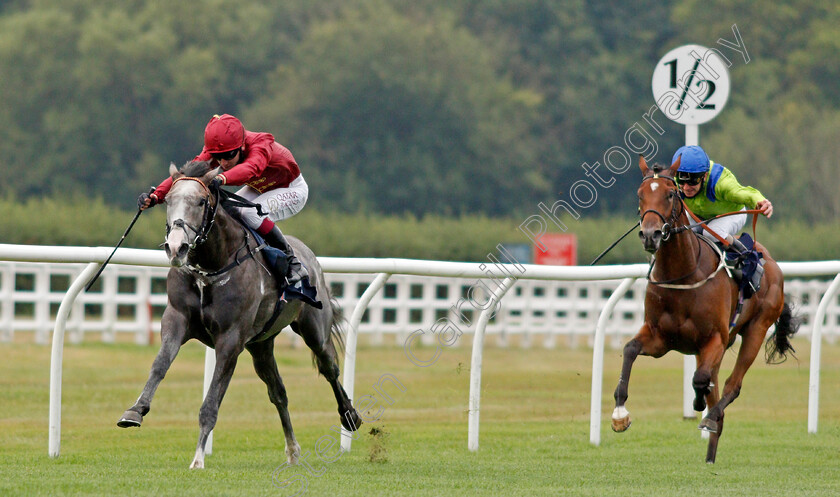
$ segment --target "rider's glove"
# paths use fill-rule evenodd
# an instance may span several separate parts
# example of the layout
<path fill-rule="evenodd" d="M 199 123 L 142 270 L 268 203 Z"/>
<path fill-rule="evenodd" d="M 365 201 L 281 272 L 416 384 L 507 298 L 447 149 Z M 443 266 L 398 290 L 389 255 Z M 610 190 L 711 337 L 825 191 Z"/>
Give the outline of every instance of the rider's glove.
<path fill-rule="evenodd" d="M 156 205 L 158 202 L 157 196 L 152 193 L 144 192 L 139 195 L 137 200 L 138 208 L 143 209 Z"/>

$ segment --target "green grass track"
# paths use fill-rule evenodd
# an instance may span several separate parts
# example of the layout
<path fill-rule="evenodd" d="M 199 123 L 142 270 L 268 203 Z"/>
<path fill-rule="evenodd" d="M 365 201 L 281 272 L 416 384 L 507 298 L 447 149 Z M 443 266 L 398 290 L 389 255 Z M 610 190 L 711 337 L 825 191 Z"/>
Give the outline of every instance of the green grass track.
<path fill-rule="evenodd" d="M 466 336 L 462 346 L 444 349 L 437 363 L 424 369 L 411 364 L 399 343 L 373 348 L 363 339 L 357 354 L 356 396 L 373 395 L 377 402 L 369 414 L 382 407 L 380 420 L 365 424 L 351 451 L 326 464 L 315 455 L 317 442 L 336 435 L 330 428 L 339 422 L 330 386 L 313 370 L 308 349 L 291 347 L 284 337 L 277 344 L 276 355 L 289 396 L 292 421 L 311 470 L 302 465 L 284 469 L 283 437 L 279 419 L 246 354 L 242 357 L 219 414 L 212 455 L 206 457 L 206 470 L 188 470 L 197 441 L 204 349 L 194 341 L 184 346 L 159 390 L 141 429 L 117 429 L 116 421 L 140 394 L 158 347 L 90 342 L 65 346 L 61 457 L 48 458 L 49 347 L 30 344 L 21 333 L 14 344 L 0 344 L 0 496 L 100 495 L 105 496 L 408 496 L 702 496 L 840 496 L 840 344 L 824 344 L 819 432 L 813 436 L 806 433 L 810 342 L 795 340 L 798 359 L 770 367 L 760 357 L 746 376 L 741 395 L 729 408 L 715 466 L 704 464 L 705 443 L 696 427 L 698 420 L 682 420 L 682 358 L 674 352 L 661 359 L 639 358 L 632 374 L 628 407 L 635 422 L 628 432 L 615 435 L 608 426 L 621 357 L 620 350 L 606 350 L 601 446 L 588 444 L 592 350 L 588 348 L 485 348 L 479 449 L 475 454 L 466 449 L 471 336 Z M 394 375 L 406 391 L 385 383 L 390 405 L 373 387 L 384 374 Z M 734 363 L 735 351 L 727 352 L 722 371 L 728 376 Z"/>

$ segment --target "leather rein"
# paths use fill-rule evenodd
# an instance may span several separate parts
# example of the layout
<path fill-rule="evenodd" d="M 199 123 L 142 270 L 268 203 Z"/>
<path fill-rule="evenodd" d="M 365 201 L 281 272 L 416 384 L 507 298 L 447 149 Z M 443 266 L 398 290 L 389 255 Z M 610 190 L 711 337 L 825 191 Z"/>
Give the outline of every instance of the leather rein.
<path fill-rule="evenodd" d="M 686 225 L 675 227 L 678 222 L 679 218 L 684 211 L 689 212 L 677 189 L 673 196 L 671 201 L 672 205 L 670 216 L 667 218 L 657 210 L 653 209 L 648 209 L 640 214 L 640 225 L 647 214 L 651 213 L 655 214 L 662 220 L 663 224 L 660 230 L 663 233 L 662 238 L 662 243 L 668 242 L 672 235 L 681 233 L 683 231 L 690 230 L 690 226 Z M 723 266 L 723 257 L 720 258 L 720 263 L 715 271 L 706 278 L 697 283 L 690 285 L 674 285 L 674 283 L 692 276 L 699 270 L 702 254 L 702 250 L 698 245 L 697 256 L 695 262 L 694 269 L 689 273 L 679 277 L 664 281 L 654 281 L 651 276 L 656 260 L 654 255 L 651 259 L 647 278 L 650 283 L 664 288 L 679 289 L 692 289 L 703 285 L 717 274 Z M 657 173 L 644 178 L 641 183 L 654 179 L 668 179 L 677 187 L 676 181 L 671 176 L 661 176 Z"/>
<path fill-rule="evenodd" d="M 197 228 L 187 223 L 182 219 L 174 220 L 171 227 L 167 221 L 166 230 L 167 237 L 173 228 L 181 228 L 186 232 L 188 228 L 196 235 L 188 247 L 192 250 L 206 242 L 210 232 L 214 224 L 218 206 L 223 196 L 235 197 L 243 206 L 257 207 L 259 212 L 259 206 L 246 201 L 248 205 L 242 204 L 243 199 L 232 194 L 227 194 L 216 185 L 212 183 L 210 188 L 200 178 L 184 176 L 173 181 L 172 186 L 179 181 L 193 181 L 199 183 L 207 196 L 202 198 L 203 207 L 202 224 Z M 226 273 L 251 258 L 267 246 L 265 242 L 252 249 L 249 244 L 250 234 L 243 226 L 244 244 L 232 254 L 233 261 L 217 271 L 209 272 L 193 265 L 185 266 L 192 271 L 207 277 L 217 276 Z M 247 253 L 240 258 L 240 254 L 244 249 Z M 215 196 L 216 202 L 212 202 Z"/>
<path fill-rule="evenodd" d="M 670 239 L 671 235 L 680 233 L 684 231 L 691 230 L 691 226 L 685 225 L 674 227 L 683 211 L 687 213 L 699 226 L 712 235 L 726 247 L 730 245 L 728 241 L 709 228 L 707 223 L 716 219 L 734 215 L 753 214 L 753 220 L 752 224 L 754 241 L 757 221 L 761 210 L 755 209 L 738 211 L 721 214 L 705 220 L 701 219 L 688 208 L 679 193 L 679 188 L 674 178 L 667 176 L 660 176 L 657 172 L 645 177 L 642 182 L 652 179 L 668 179 L 677 187 L 677 191 L 672 202 L 672 207 L 670 217 L 666 219 L 660 212 L 654 209 L 649 209 L 640 214 L 640 224 L 648 213 L 655 213 L 663 222 L 661 229 L 663 243 Z M 680 285 L 674 283 L 694 275 L 699 270 L 699 264 L 702 254 L 702 249 L 698 246 L 697 256 L 694 270 L 688 274 L 669 280 L 657 282 L 650 277 L 656 260 L 654 255 L 651 260 L 647 278 L 651 284 L 665 288 L 674 289 L 692 289 L 700 287 L 710 280 L 725 267 L 725 260 L 722 252 L 712 243 L 697 233 L 691 231 L 698 239 L 706 242 L 718 256 L 719 263 L 716 269 L 704 279 L 694 284 Z"/>

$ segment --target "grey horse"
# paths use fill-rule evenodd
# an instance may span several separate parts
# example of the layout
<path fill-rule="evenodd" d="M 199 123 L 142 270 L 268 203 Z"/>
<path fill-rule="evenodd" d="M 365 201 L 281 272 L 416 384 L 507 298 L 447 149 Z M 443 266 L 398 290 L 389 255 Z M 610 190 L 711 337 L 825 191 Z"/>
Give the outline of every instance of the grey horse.
<path fill-rule="evenodd" d="M 278 286 L 256 241 L 225 209 L 218 209 L 219 199 L 208 185 L 218 172 L 207 162 L 189 162 L 180 171 L 172 164 L 170 168 L 173 184 L 167 196 L 167 234 L 164 247 L 171 266 L 167 279 L 168 304 L 161 319 L 161 348 L 153 363 L 149 378 L 139 399 L 122 416 L 117 424 L 121 427 L 139 427 L 148 411 L 155 392 L 181 347 L 188 340 L 194 338 L 215 350 L 216 364 L 211 384 L 199 412 L 200 435 L 191 468 L 204 468 L 205 443 L 216 423 L 218 411 L 242 350 L 249 350 L 257 375 L 266 384 L 270 400 L 277 408 L 285 435 L 285 451 L 289 465 L 297 463 L 301 448 L 295 438 L 288 410 L 287 396 L 273 353 L 275 336 L 288 324 L 302 338 L 311 351 L 318 370 L 329 382 L 336 398 L 342 426 L 354 432 L 363 422 L 338 380 L 340 372 L 333 338 L 341 343 L 340 312 L 336 301 L 330 297 L 320 266 L 313 252 L 297 238 L 288 237 L 296 255 L 309 268 L 310 280 L 322 300 L 331 302 L 321 310 L 294 299 L 280 304 L 279 315 L 269 329 L 264 329 L 274 314 L 280 295 Z"/>

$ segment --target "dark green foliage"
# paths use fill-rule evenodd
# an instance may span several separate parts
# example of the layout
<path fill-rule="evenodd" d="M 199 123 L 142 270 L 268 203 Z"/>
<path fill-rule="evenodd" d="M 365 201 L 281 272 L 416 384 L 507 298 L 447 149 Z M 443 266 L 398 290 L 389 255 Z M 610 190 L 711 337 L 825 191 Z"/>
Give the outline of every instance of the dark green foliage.
<path fill-rule="evenodd" d="M 279 224 L 283 232 L 301 237 L 319 256 L 386 257 L 462 261 L 486 261 L 488 253 L 498 254 L 497 244 L 532 244 L 518 227 L 527 217 L 492 218 L 479 215 L 465 215 L 456 218 L 432 215 L 418 218 L 411 215 L 391 216 L 305 209 L 302 213 Z M 76 246 L 115 246 L 136 211 L 113 209 L 99 197 L 92 199 L 77 195 L 64 198 L 33 198 L 23 201 L 13 198 L 0 200 L 0 239 L 3 243 Z M 777 260 L 828 260 L 837 258 L 836 247 L 840 246 L 840 226 L 837 222 L 806 225 L 792 221 L 776 221 L 775 217 L 770 221 L 760 220 L 757 230 L 757 237 L 772 253 Z M 578 236 L 578 263 L 585 266 L 636 222 L 632 217 L 595 218 L 569 222 L 567 231 Z M 143 213 L 122 246 L 152 249 L 157 248 L 164 238 L 165 206 L 158 206 Z M 646 261 L 646 255 L 635 233 L 631 233 L 598 264 L 636 263 Z"/>
<path fill-rule="evenodd" d="M 281 2 L 202 0 L 191 2 L 40 0 L 4 2 L 0 8 L 0 127 L 4 165 L 0 194 L 23 201 L 57 195 L 101 198 L 105 204 L 131 208 L 138 193 L 165 177 L 169 161 L 181 164 L 200 151 L 202 129 L 212 113 L 238 113 L 250 129 L 270 131 L 295 154 L 313 191 L 307 210 L 407 216 L 527 216 L 539 202 L 552 202 L 582 176 L 581 163 L 601 161 L 607 149 L 624 143 L 624 133 L 651 108 L 650 75 L 656 60 L 670 48 L 689 42 L 720 48 L 731 61 L 732 95 L 724 113 L 701 129 L 701 141 L 714 159 L 732 168 L 743 183 L 755 185 L 776 203 L 778 219 L 835 222 L 840 216 L 840 176 L 836 172 L 840 99 L 835 83 L 839 77 L 840 13 L 833 2 L 796 0 L 793 4 L 761 6 L 761 19 L 755 17 L 756 4 L 743 0 L 686 0 L 666 5 L 654 2 L 503 0 L 330 0 Z M 636 181 L 628 174 L 586 211 L 587 216 L 632 216 Z M 666 162 L 683 139 L 683 129 L 657 115 L 663 130 L 655 160 Z M 719 39 L 734 40 L 733 25 L 738 26 L 750 60 L 718 44 Z"/>

